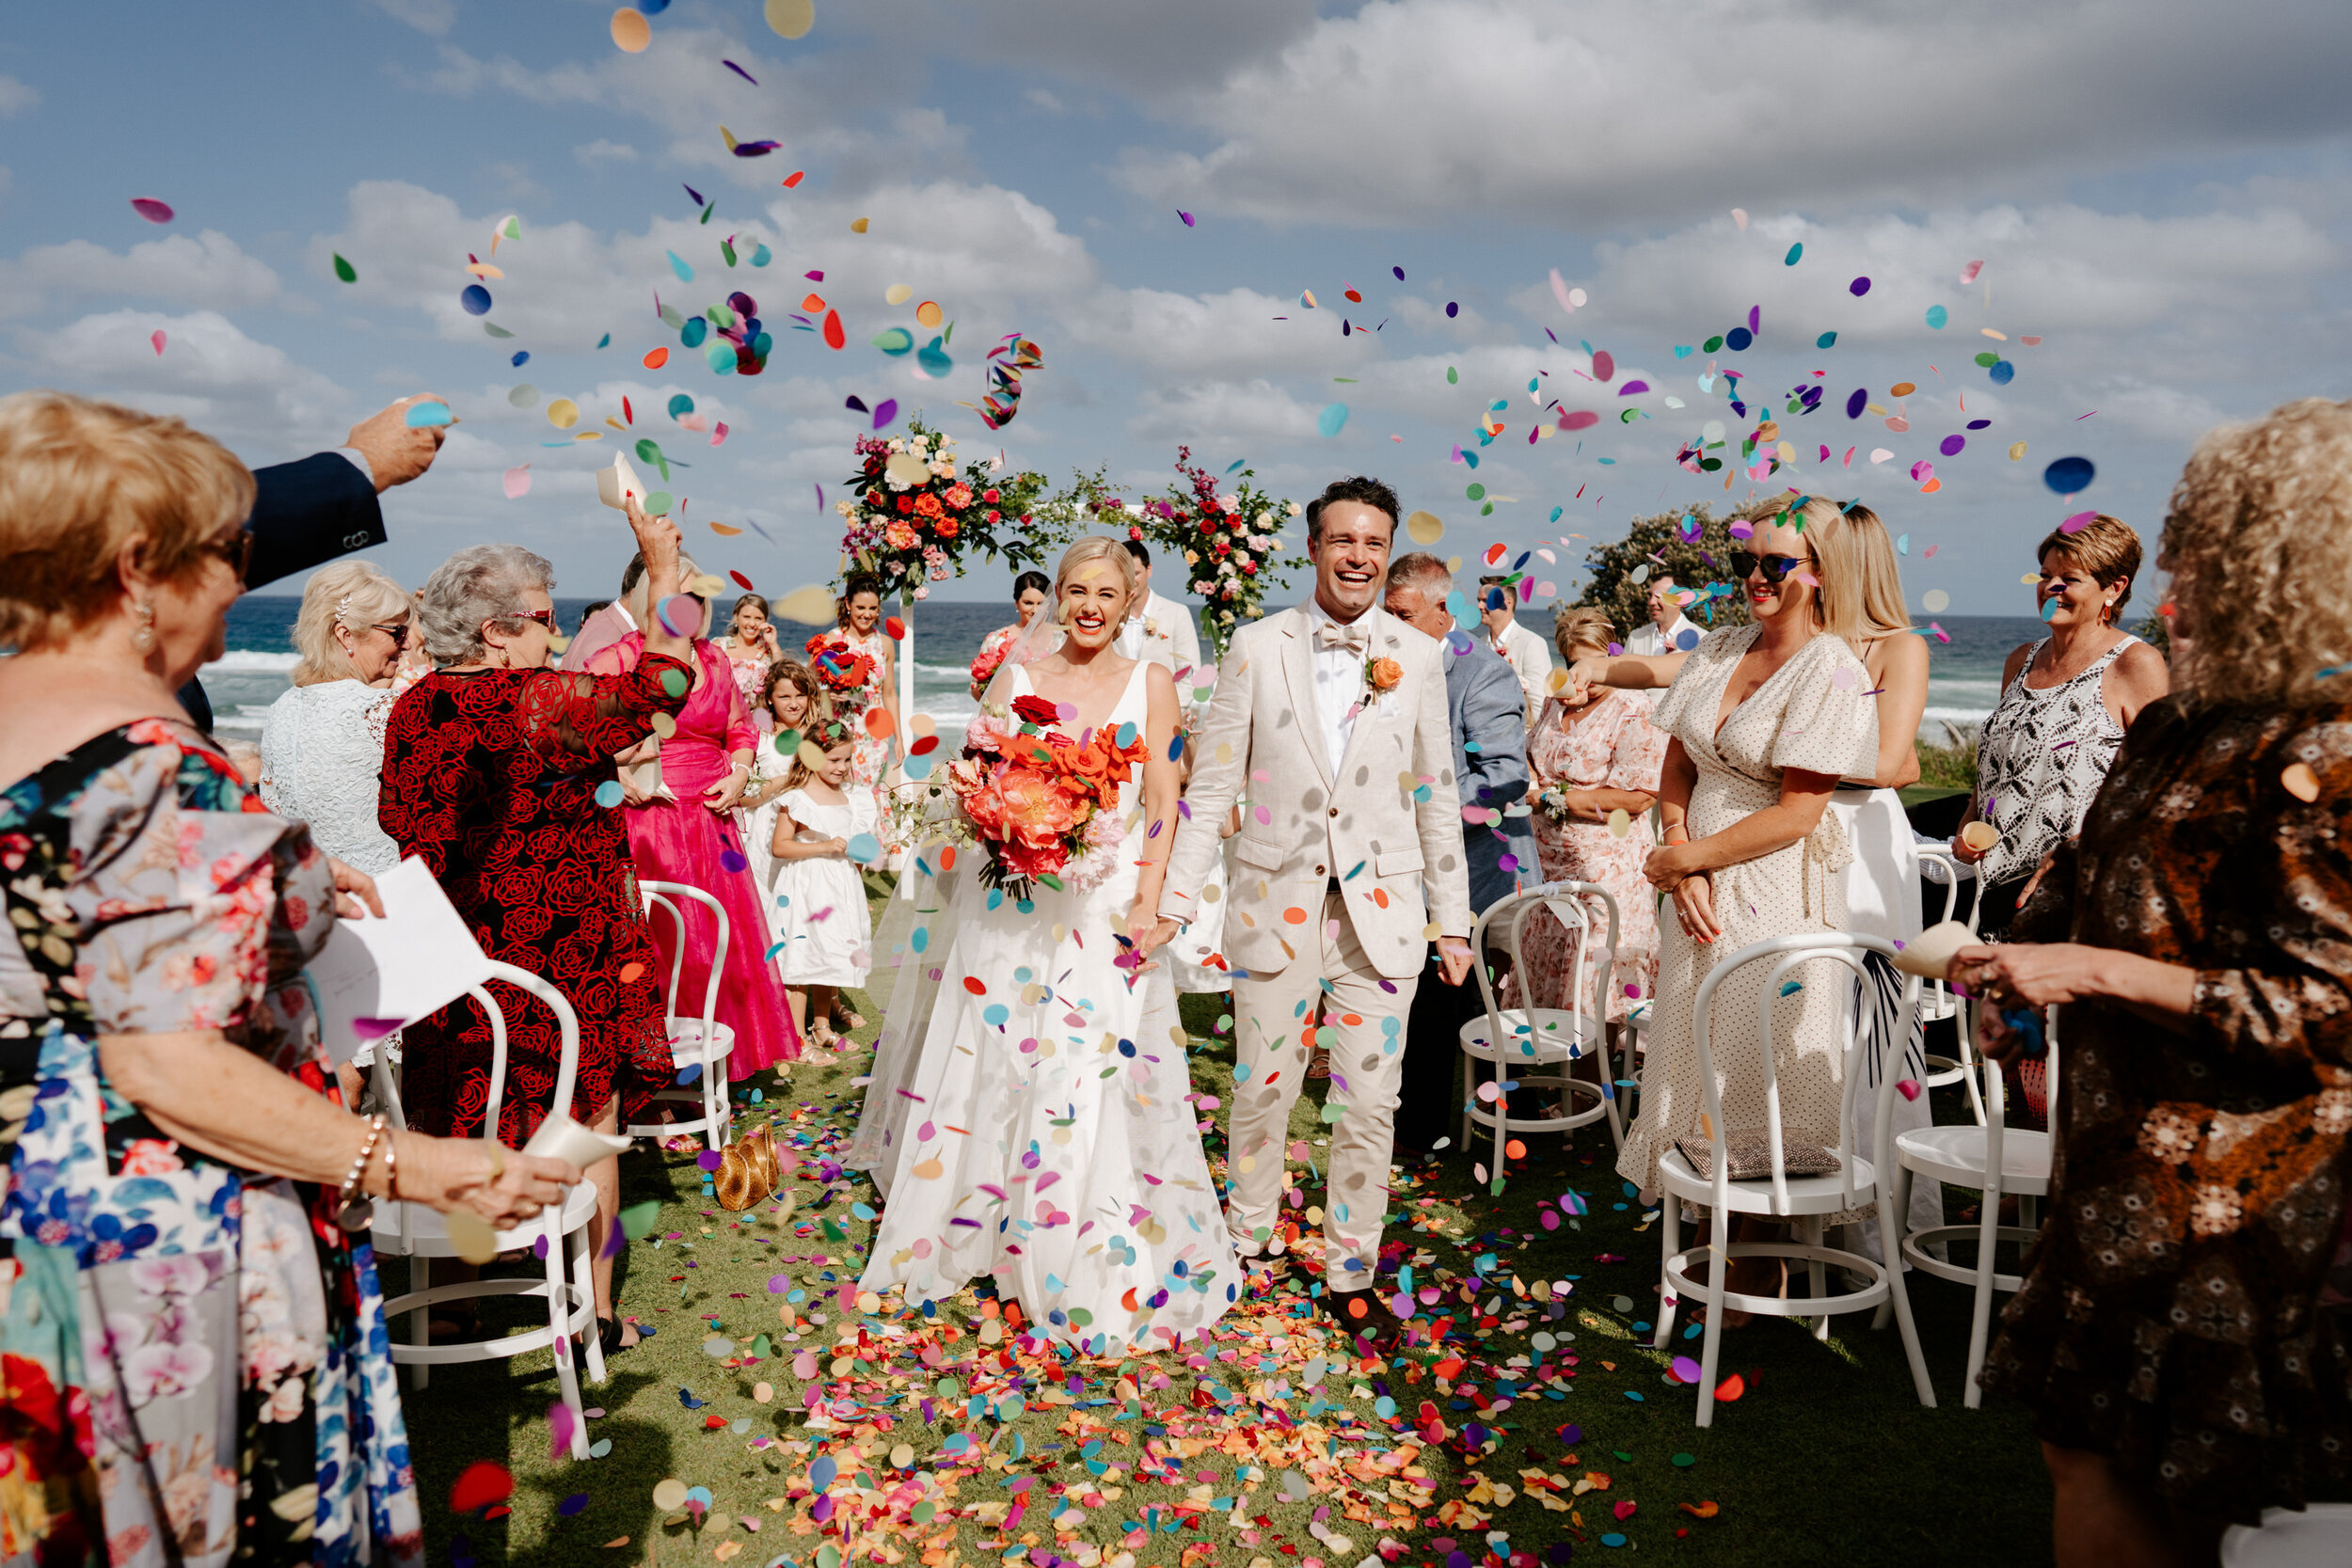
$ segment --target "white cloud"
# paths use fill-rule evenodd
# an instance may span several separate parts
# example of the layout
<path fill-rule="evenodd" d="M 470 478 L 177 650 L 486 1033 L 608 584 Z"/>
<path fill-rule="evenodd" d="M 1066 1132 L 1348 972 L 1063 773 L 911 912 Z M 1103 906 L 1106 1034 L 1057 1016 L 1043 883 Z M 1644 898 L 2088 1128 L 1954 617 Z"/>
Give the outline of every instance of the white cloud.
<path fill-rule="evenodd" d="M 1260 379 L 1242 384 L 1200 382 L 1162 388 L 1149 386 L 1139 394 L 1137 411 L 1126 426 L 1129 434 L 1139 440 L 1164 443 L 1180 442 L 1209 450 L 1235 449 L 1276 441 L 1300 441 L 1315 437 L 1319 406 L 1311 406 L 1269 381 Z"/>
<path fill-rule="evenodd" d="M 434 37 L 445 36 L 457 20 L 454 0 L 371 0 L 376 8 L 419 31 Z"/>
<path fill-rule="evenodd" d="M 85 239 L 30 248 L 13 260 L 0 261 L 0 316 L 33 315 L 67 299 L 121 295 L 215 309 L 234 309 L 269 304 L 280 296 L 280 282 L 275 271 L 217 230 L 206 230 L 195 238 L 181 233 L 136 244 L 118 254 Z"/>
<path fill-rule="evenodd" d="M 277 346 L 253 340 L 215 310 L 174 316 L 124 309 L 83 317 L 58 331 L 18 329 L 15 346 L 39 383 L 105 397 L 151 411 L 178 415 L 257 462 L 315 451 L 341 439 L 348 424 L 349 398 L 328 378 L 301 365 Z M 167 332 L 165 351 L 159 356 L 151 345 L 152 332 Z"/>
<path fill-rule="evenodd" d="M 1211 137 L 1206 151 L 1130 149 L 1123 178 L 1152 201 L 1287 222 L 1372 226 L 1470 214 L 1585 230 L 1756 202 L 1858 206 L 2017 192 L 2020 183 L 2140 166 L 2166 155 L 2228 155 L 2341 133 L 2352 119 L 2335 68 L 2352 40 L 2352 12 L 2328 0 L 2223 8 L 2184 0 L 2100 0 L 2061 8 L 2012 0 L 1869 8 L 1806 0 L 1697 0 L 1663 21 L 1651 8 L 1559 4 L 1559 0 L 1380 0 L 1348 15 L 1327 17 L 1275 55 L 1250 58 L 1182 110 Z"/>
<path fill-rule="evenodd" d="M 577 146 L 573 150 L 575 159 L 582 165 L 593 167 L 604 163 L 635 163 L 639 161 L 639 153 L 634 146 L 600 137 L 592 142 Z"/>
<path fill-rule="evenodd" d="M 12 76 L 0 74 L 0 119 L 9 119 L 35 109 L 41 103 L 43 96 L 38 89 Z"/>

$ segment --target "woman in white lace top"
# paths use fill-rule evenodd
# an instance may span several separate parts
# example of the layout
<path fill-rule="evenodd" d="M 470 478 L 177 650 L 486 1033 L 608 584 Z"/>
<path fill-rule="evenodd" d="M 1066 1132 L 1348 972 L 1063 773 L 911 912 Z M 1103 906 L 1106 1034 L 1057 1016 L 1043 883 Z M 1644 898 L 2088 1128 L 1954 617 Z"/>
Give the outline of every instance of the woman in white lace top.
<path fill-rule="evenodd" d="M 294 687 L 272 705 L 262 730 L 261 796 L 273 814 L 308 823 L 314 842 L 326 852 L 373 876 L 390 871 L 399 859 L 395 844 L 378 826 L 377 812 L 387 719 L 395 695 L 391 689 L 412 614 L 412 599 L 402 587 L 372 563 L 344 561 L 314 573 L 306 587 L 294 635 L 300 659 L 293 674 Z"/>

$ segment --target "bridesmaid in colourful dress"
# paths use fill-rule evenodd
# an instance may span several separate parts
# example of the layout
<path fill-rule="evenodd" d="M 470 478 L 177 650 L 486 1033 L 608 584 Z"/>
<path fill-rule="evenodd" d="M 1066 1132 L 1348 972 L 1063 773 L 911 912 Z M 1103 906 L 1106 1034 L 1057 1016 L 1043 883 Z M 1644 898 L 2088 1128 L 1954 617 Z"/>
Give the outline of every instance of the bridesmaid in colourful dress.
<path fill-rule="evenodd" d="M 981 699 L 1006 652 L 1051 594 L 1051 581 L 1041 572 L 1024 571 L 1014 578 L 1013 591 L 1016 622 L 987 634 L 971 666 L 970 694 L 976 703 Z"/>
<path fill-rule="evenodd" d="M 666 602 L 671 625 L 683 612 L 694 622 L 692 688 L 668 733 L 659 733 L 661 790 L 626 807 L 628 836 L 637 871 L 643 879 L 680 882 L 711 893 L 726 910 L 731 932 L 718 996 L 717 1018 L 736 1035 L 728 1075 L 735 1080 L 801 1055 L 801 1042 L 790 1022 L 777 969 L 766 956 L 768 925 L 734 814 L 753 776 L 753 757 L 759 739 L 725 656 L 709 638 L 710 604 L 696 594 L 681 594 Z M 699 1013 L 716 946 L 716 931 L 693 904 L 686 908 L 686 954 L 671 1006 L 680 1017 Z M 591 667 L 600 673 L 633 669 L 644 648 L 644 633 L 632 631 L 596 657 Z M 651 921 L 665 973 L 674 956 L 677 924 L 663 914 Z M 662 617 L 664 605 L 654 603 L 648 614 Z"/>
<path fill-rule="evenodd" d="M 1544 879 L 1591 880 L 1608 888 L 1618 907 L 1619 933 L 1604 1017 L 1614 1022 L 1654 993 L 1661 952 L 1655 895 L 1642 872 L 1653 838 L 1642 817 L 1654 805 L 1667 736 L 1649 722 L 1654 702 L 1648 692 L 1590 688 L 1583 703 L 1575 702 L 1573 686 L 1549 696 L 1528 738 L 1528 761 L 1540 805 L 1532 818 Z M 1550 1007 L 1582 1006 L 1586 998 L 1569 996 L 1575 979 L 1575 948 L 1567 929 L 1547 910 L 1530 917 L 1521 941 L 1533 1006 Z M 1565 663 L 1608 651 L 1611 624 L 1597 609 L 1568 609 L 1556 615 L 1554 636 Z M 1608 825 L 1613 811 L 1629 816 L 1628 831 L 1619 835 Z M 1605 931 L 1605 905 L 1587 895 L 1598 929 Z"/>
<path fill-rule="evenodd" d="M 844 645 L 868 659 L 866 680 L 858 690 L 833 695 L 836 715 L 849 722 L 858 740 L 851 776 L 851 786 L 874 793 L 879 809 L 891 768 L 894 740 L 899 730 L 894 643 L 881 629 L 882 602 L 879 579 L 868 574 L 851 574 L 837 603 L 836 630 L 823 641 L 827 645 Z M 863 715 L 877 708 L 887 715 L 888 722 L 878 736 Z"/>
<path fill-rule="evenodd" d="M 734 679 L 747 705 L 757 707 L 757 693 L 764 683 L 770 667 L 782 657 L 777 633 L 771 620 L 771 601 L 757 593 L 747 593 L 738 597 L 731 608 L 729 634 L 718 641 L 730 663 Z"/>

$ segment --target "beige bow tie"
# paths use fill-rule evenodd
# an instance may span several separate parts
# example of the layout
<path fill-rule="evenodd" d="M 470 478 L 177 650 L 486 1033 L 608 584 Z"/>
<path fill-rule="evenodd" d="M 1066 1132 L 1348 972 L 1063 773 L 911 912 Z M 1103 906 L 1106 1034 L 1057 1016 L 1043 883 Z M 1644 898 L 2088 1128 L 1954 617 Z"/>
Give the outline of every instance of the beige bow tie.
<path fill-rule="evenodd" d="M 1343 648 L 1359 655 L 1369 648 L 1369 633 L 1360 626 L 1341 626 L 1327 623 L 1318 626 L 1316 640 L 1318 648 Z"/>

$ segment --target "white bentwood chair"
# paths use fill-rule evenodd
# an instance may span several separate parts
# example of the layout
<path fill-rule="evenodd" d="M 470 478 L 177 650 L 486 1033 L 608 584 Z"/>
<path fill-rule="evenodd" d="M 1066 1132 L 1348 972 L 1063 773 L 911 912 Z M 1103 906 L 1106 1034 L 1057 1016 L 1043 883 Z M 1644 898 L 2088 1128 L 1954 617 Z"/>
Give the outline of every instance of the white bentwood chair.
<path fill-rule="evenodd" d="M 2000 1240 L 2030 1244 L 2040 1234 L 2033 1211 L 2050 1188 L 2053 1148 L 2050 1132 L 2005 1127 L 2006 1086 L 1998 1067 L 1984 1063 L 1984 1125 L 1934 1125 L 1897 1135 L 1896 1214 L 1906 1213 L 1911 1183 L 1918 1175 L 1981 1193 L 1981 1211 L 1978 1224 L 1926 1227 L 1904 1234 L 1900 1245 L 1902 1259 L 1933 1276 L 1975 1287 L 1963 1406 L 1977 1409 L 1982 1402 L 1978 1381 L 1987 1349 L 1992 1294 L 2018 1291 L 2023 1277 L 1995 1271 L 1996 1247 Z M 2052 1007 L 2045 1023 L 2048 1127 L 2058 1127 L 2059 1085 L 2058 1008 Z M 1953 1239 L 1973 1235 L 1979 1241 L 1976 1263 L 1963 1266 L 1935 1256 L 1931 1247 L 1948 1249 Z M 2020 1226 L 1998 1224 L 2000 1199 L 2014 1195 L 2020 1199 Z"/>
<path fill-rule="evenodd" d="M 1701 981 L 1694 1003 L 1693 1035 L 1706 1123 L 1714 1150 L 1711 1175 L 1699 1173 L 1676 1147 L 1659 1159 L 1661 1225 L 1661 1296 L 1654 1347 L 1668 1346 L 1681 1291 L 1708 1306 L 1696 1424 L 1712 1425 L 1723 1316 L 1727 1308 L 1782 1317 L 1817 1317 L 1816 1336 L 1826 1338 L 1829 1316 L 1893 1305 L 1921 1405 L 1935 1403 L 1899 1269 L 1890 1269 L 1867 1256 L 1823 1245 L 1823 1217 L 1875 1197 L 1883 1234 L 1899 1236 L 1900 1212 L 1884 1163 L 1875 1165 L 1855 1154 L 1856 1086 L 1865 1073 L 1858 1018 L 1847 1007 L 1837 1174 L 1790 1178 L 1786 1169 L 1772 1024 L 1783 978 L 1810 961 L 1841 962 L 1868 984 L 1864 953 L 1894 954 L 1891 941 L 1867 935 L 1800 934 L 1755 942 L 1723 960 Z M 1733 1181 L 1726 1152 L 1726 1126 L 1710 1041 L 1711 1007 L 1720 987 L 1735 972 L 1772 961 L 1761 993 L 1760 1044 L 1771 1165 L 1770 1179 Z M 1773 1257 L 1804 1261 L 1809 1265 L 1810 1299 L 1746 1295 L 1727 1289 L 1728 1263 L 1743 1257 Z M 1684 1200 L 1708 1206 L 1711 1214 L 1706 1283 L 1692 1280 L 1694 1253 L 1679 1250 L 1679 1208 Z M 1735 1213 L 1798 1221 L 1800 1241 L 1732 1243 L 1725 1239 Z M 1883 1072 L 1874 1108 L 1877 1148 L 1887 1147 L 1895 1074 Z M 1835 1296 L 1826 1294 L 1827 1268 L 1835 1266 L 1867 1279 L 1865 1287 Z M 1905 980 L 1899 1037 L 1906 1037 L 1922 985 L 1915 975 Z"/>
<path fill-rule="evenodd" d="M 708 1150 L 717 1151 L 731 1134 L 732 1115 L 727 1065 L 737 1043 L 733 1027 L 716 1020 L 716 1006 L 731 936 L 731 926 L 725 908 L 709 892 L 682 883 L 640 879 L 649 923 L 658 911 L 666 911 L 675 924 L 675 939 L 668 985 L 664 988 L 665 1010 L 664 1028 L 675 1069 L 700 1068 L 692 1085 L 675 1085 L 658 1092 L 654 1100 L 691 1106 L 702 1113 L 696 1118 L 629 1125 L 622 1129 L 627 1136 L 660 1138 L 700 1133 Z M 681 900 L 705 906 L 716 922 L 716 936 L 700 1016 L 680 1018 L 677 994 L 687 942 L 687 924 Z"/>
<path fill-rule="evenodd" d="M 1606 1022 L 1611 963 L 1619 937 L 1619 912 L 1614 897 L 1598 883 L 1561 879 L 1520 890 L 1495 902 L 1475 921 L 1471 936 L 1472 964 L 1486 1014 L 1461 1024 L 1457 1039 L 1468 1063 L 1468 1086 L 1461 1132 L 1463 1148 L 1469 1148 L 1474 1125 L 1492 1130 L 1495 1148 L 1489 1170 L 1501 1176 L 1510 1133 L 1562 1132 L 1606 1118 L 1613 1142 L 1621 1148 L 1624 1135 L 1608 1049 Z M 1527 915 L 1548 907 L 1568 930 L 1575 944 L 1573 977 L 1567 992 L 1568 1008 L 1500 1007 L 1485 957 L 1489 930 L 1497 920 L 1506 920 L 1505 936 L 1522 1003 L 1529 1001 L 1529 974 L 1521 951 L 1521 935 Z M 1512 1117 L 1507 1094 L 1518 1087 L 1551 1087 L 1590 1098 L 1590 1108 L 1552 1117 Z M 1607 941 L 1599 955 L 1593 953 L 1591 911 L 1578 895 L 1595 894 L 1606 903 Z M 1597 1084 L 1571 1075 L 1569 1065 L 1597 1053 L 1601 1078 Z M 1491 1108 L 1480 1102 L 1480 1062 L 1493 1067 Z M 1633 1077 L 1630 1036 L 1628 1032 L 1624 1078 Z M 1587 967 L 1596 970 L 1587 1008 Z M 1531 1069 L 1557 1069 L 1539 1077 Z"/>
<path fill-rule="evenodd" d="M 1924 991 L 1919 1018 L 1923 1023 L 1956 1018 L 1960 1035 L 1957 1057 L 1929 1055 L 1924 1062 L 1928 1069 L 1920 1085 L 1924 1091 L 1957 1084 L 1963 1085 L 1976 1119 L 1981 1125 L 1985 1114 L 1979 1076 L 1983 1064 L 1976 1057 L 1963 1003 L 1943 979 L 1936 979 Z M 1929 877 L 1946 887 L 1942 920 L 1953 919 L 1962 881 L 1974 877 L 1974 867 L 1963 865 L 1948 849 L 1921 845 L 1915 851 L 1921 864 L 1936 868 Z M 1974 930 L 1973 908 L 1969 927 Z"/>
<path fill-rule="evenodd" d="M 426 1387 L 432 1366 L 502 1359 L 544 1347 L 552 1350 L 562 1398 L 572 1413 L 571 1455 L 584 1460 L 589 1449 L 569 1336 L 583 1331 L 590 1381 L 602 1384 L 606 1374 L 596 1322 L 589 1231 L 597 1206 L 595 1184 L 584 1181 L 565 1189 L 560 1204 L 545 1209 L 538 1217 L 493 1233 L 499 1252 L 534 1248 L 544 1263 L 544 1279 L 491 1277 L 432 1286 L 431 1259 L 458 1258 L 444 1215 L 421 1204 L 386 1199 L 374 1205 L 370 1236 L 378 1254 L 410 1259 L 412 1290 L 385 1304 L 387 1322 L 409 1314 L 412 1340 L 390 1345 L 393 1363 L 412 1367 L 414 1387 Z M 510 1295 L 544 1296 L 548 1304 L 548 1325 L 507 1337 L 437 1345 L 429 1342 L 430 1307 L 451 1302 Z M 559 990 L 541 977 L 505 963 L 492 962 L 487 977 L 513 985 L 546 1003 L 556 1016 L 562 1039 L 559 1069 L 548 1109 L 568 1113 L 574 1098 L 580 1037 L 576 1014 Z M 468 992 L 482 1005 L 490 1025 L 492 1053 L 483 1135 L 496 1137 L 505 1086 L 507 1050 L 505 1018 L 485 983 Z M 378 1052 L 373 1068 L 373 1087 L 393 1126 L 406 1125 L 396 1077 L 385 1053 Z"/>

